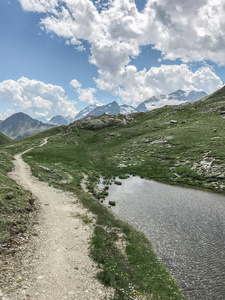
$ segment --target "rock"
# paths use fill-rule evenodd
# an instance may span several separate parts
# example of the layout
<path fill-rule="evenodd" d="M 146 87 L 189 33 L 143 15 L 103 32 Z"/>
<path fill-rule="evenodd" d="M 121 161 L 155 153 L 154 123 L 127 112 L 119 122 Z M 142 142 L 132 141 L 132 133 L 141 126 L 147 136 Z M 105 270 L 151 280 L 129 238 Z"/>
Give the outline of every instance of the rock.
<path fill-rule="evenodd" d="M 179 122 L 175 120 L 174 120 L 170 120 L 169 123 L 171 124 L 175 124 Z"/>
<path fill-rule="evenodd" d="M 129 122 L 129 120 L 124 116 L 120 116 L 120 118 L 116 116 L 116 117 L 109 116 L 107 115 L 103 115 L 103 116 L 83 122 L 84 123 L 79 124 L 79 127 L 83 129 L 92 130 L 100 130 L 106 127 L 122 127 L 128 124 Z"/>
<path fill-rule="evenodd" d="M 113 132 L 114 133 L 108 133 L 108 136 L 113 137 L 121 137 L 121 134 Z"/>
<path fill-rule="evenodd" d="M 103 128 L 105 124 L 99 119 L 93 119 L 84 124 L 83 125 L 82 127 L 89 130 L 99 130 Z"/>
<path fill-rule="evenodd" d="M 0 291 L 0 299 L 3 300 L 10 300 L 4 296 L 1 290 Z"/>
<path fill-rule="evenodd" d="M 125 164 L 120 164 L 119 163 L 118 168 L 126 168 L 128 166 Z"/>
<path fill-rule="evenodd" d="M 174 176 L 178 178 L 182 177 L 176 173 L 173 173 Z"/>
<path fill-rule="evenodd" d="M 213 129 L 214 134 L 216 131 L 217 133 L 217 129 Z"/>
<path fill-rule="evenodd" d="M 53 173 L 55 173 L 53 171 L 46 167 L 40 166 L 39 165 L 40 169 L 41 169 L 46 172 Z"/>

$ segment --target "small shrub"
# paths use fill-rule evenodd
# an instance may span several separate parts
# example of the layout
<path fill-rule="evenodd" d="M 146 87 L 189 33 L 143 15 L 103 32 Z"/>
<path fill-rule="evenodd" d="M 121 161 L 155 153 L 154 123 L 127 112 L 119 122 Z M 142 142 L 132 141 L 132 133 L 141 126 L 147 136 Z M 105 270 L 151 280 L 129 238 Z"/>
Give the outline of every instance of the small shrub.
<path fill-rule="evenodd" d="M 106 196 L 104 197 L 108 196 L 108 192 L 104 190 L 104 191 L 101 192 L 101 195 Z"/>
<path fill-rule="evenodd" d="M 116 202 L 114 201 L 109 201 L 109 205 L 114 206 L 116 205 Z"/>
<path fill-rule="evenodd" d="M 120 175 L 119 178 L 121 179 L 125 179 L 129 178 L 129 175 Z"/>
<path fill-rule="evenodd" d="M 122 182 L 118 181 L 115 181 L 113 182 L 117 185 L 122 185 Z"/>

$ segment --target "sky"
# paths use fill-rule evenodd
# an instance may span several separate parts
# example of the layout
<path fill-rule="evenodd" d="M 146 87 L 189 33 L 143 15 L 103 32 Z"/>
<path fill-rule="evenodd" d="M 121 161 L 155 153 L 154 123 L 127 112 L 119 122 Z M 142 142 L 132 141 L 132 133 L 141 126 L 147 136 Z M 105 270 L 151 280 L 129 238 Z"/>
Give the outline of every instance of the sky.
<path fill-rule="evenodd" d="M 199 91 L 204 91 L 209 94 L 222 87 L 225 82 L 225 4 L 220 0 L 169 0 L 16 0 L 0 0 L 0 119 L 4 119 L 16 112 L 24 112 L 35 118 L 44 118 L 49 119 L 56 115 L 61 115 L 75 117 L 80 110 L 91 104 L 106 104 L 115 100 L 120 104 L 137 105 L 155 95 L 168 94 L 182 88 L 187 92 L 192 90 Z"/>

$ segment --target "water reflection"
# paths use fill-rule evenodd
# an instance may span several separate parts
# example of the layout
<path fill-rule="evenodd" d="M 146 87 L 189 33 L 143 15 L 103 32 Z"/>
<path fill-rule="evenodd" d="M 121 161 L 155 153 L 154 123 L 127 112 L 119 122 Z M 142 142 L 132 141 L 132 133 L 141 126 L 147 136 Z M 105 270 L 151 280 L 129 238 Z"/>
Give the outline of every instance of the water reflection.
<path fill-rule="evenodd" d="M 109 195 L 105 201 L 116 201 L 116 206 L 111 208 L 114 213 L 122 219 L 127 221 L 141 231 L 145 233 L 152 243 L 156 253 L 177 280 L 181 288 L 189 299 L 221 300 L 225 300 L 225 197 L 223 196 L 191 189 L 184 188 L 167 185 L 137 177 L 130 177 L 129 179 L 123 180 L 119 179 L 122 183 L 121 187 L 113 183 L 109 188 Z"/>

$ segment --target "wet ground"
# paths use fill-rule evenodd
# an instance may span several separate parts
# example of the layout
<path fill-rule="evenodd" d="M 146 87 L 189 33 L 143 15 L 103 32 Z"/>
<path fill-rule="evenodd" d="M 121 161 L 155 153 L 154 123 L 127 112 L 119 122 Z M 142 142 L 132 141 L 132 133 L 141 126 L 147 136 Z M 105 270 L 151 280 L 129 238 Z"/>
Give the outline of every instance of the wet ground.
<path fill-rule="evenodd" d="M 120 180 L 123 184 L 120 186 L 113 184 L 109 187 L 109 195 L 105 201 L 116 201 L 116 206 L 111 208 L 114 213 L 122 219 L 127 221 L 141 231 L 145 233 L 150 240 L 158 256 L 176 279 L 181 289 L 188 299 L 205 300 L 225 300 L 225 196 L 184 188 L 167 185 L 148 180 L 142 179 L 138 177 L 131 177 L 125 180 Z"/>

